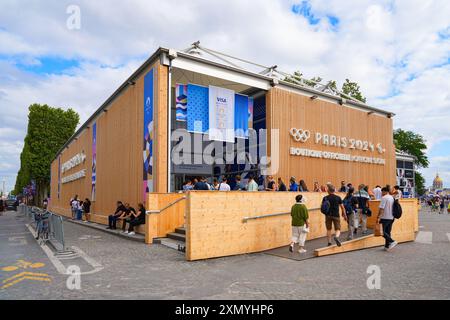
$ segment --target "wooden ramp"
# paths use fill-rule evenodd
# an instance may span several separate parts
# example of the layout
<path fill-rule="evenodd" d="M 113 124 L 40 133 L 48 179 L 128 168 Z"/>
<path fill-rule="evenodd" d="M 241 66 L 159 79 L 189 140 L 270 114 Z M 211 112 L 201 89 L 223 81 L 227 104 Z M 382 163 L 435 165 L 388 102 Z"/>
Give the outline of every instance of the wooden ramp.
<path fill-rule="evenodd" d="M 342 246 L 338 248 L 336 244 L 326 247 L 327 243 L 326 237 L 318 238 L 306 241 L 305 245 L 306 253 L 299 254 L 297 244 L 293 253 L 289 252 L 289 246 L 285 246 L 265 251 L 264 253 L 280 257 L 298 261 L 304 260 L 316 257 L 362 249 L 366 248 L 365 246 L 367 238 L 380 238 L 384 241 L 380 244 L 383 245 L 385 240 L 381 237 L 374 237 L 372 230 L 368 229 L 368 235 L 362 235 L 360 229 L 357 236 L 352 240 L 346 241 L 349 232 L 342 232 L 340 237 Z"/>
<path fill-rule="evenodd" d="M 347 252 L 364 249 L 380 246 L 384 245 L 385 241 L 383 237 L 377 237 L 373 234 L 369 234 L 349 241 L 343 242 L 342 243 L 341 247 L 334 245 L 327 247 L 319 248 L 314 250 L 314 256 L 318 257 L 335 254 Z"/>

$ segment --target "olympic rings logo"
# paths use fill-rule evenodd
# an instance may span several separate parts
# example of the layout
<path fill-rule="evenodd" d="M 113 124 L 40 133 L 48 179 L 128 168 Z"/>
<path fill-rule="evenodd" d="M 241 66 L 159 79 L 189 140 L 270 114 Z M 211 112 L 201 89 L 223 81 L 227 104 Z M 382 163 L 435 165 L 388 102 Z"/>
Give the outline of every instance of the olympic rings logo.
<path fill-rule="evenodd" d="M 305 143 L 310 137 L 310 131 L 301 129 L 291 128 L 290 131 L 291 136 L 293 137 L 295 141 Z"/>

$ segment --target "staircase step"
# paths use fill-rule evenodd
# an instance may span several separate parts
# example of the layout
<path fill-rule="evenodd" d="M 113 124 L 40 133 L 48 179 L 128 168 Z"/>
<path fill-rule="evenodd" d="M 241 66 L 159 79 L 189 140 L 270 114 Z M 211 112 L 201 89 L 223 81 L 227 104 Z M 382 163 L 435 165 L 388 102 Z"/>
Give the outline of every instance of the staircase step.
<path fill-rule="evenodd" d="M 153 243 L 158 244 L 164 245 L 165 246 L 176 250 L 181 252 L 185 252 L 185 242 L 168 238 L 157 238 L 153 240 Z"/>
<path fill-rule="evenodd" d="M 175 231 L 177 233 L 182 234 L 186 234 L 186 230 L 185 227 L 178 227 L 180 228 L 176 228 Z"/>
<path fill-rule="evenodd" d="M 178 232 L 174 232 L 172 233 L 168 233 L 167 236 L 169 238 L 176 240 L 185 242 L 185 238 L 186 238 L 185 234 L 177 233 Z"/>

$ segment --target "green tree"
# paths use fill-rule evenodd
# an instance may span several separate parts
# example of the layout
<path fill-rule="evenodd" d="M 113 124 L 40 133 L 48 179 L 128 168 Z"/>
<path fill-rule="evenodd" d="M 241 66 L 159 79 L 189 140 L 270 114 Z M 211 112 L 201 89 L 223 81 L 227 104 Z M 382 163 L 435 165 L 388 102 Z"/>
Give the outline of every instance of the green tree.
<path fill-rule="evenodd" d="M 355 82 L 352 82 L 348 79 L 347 78 L 342 86 L 342 91 L 343 93 L 352 97 L 364 103 L 366 102 L 366 99 L 362 94 L 360 90 L 360 86 Z"/>
<path fill-rule="evenodd" d="M 358 100 L 364 103 L 366 102 L 366 98 L 363 95 L 360 90 L 360 86 L 355 82 L 353 82 L 348 79 L 346 79 L 342 86 L 341 92 Z M 292 83 L 304 82 L 307 85 L 314 87 L 317 83 L 321 83 L 323 79 L 320 77 L 314 77 L 308 80 L 303 78 L 303 73 L 300 71 L 295 71 L 293 75 L 290 75 L 284 78 L 284 81 Z M 327 88 L 337 93 L 337 81 L 332 80 L 327 83 Z M 344 97 L 343 95 L 340 96 Z"/>
<path fill-rule="evenodd" d="M 418 169 L 423 168 L 427 168 L 429 164 L 429 161 L 425 151 L 427 149 L 426 140 L 419 134 L 415 133 L 411 131 L 407 131 L 400 129 L 394 130 L 394 143 L 397 149 L 398 149 L 416 157 L 415 164 Z M 415 183 L 417 194 L 422 195 L 425 191 L 425 180 L 420 172 L 415 172 Z"/>
<path fill-rule="evenodd" d="M 37 198 L 34 204 L 38 204 L 48 194 L 50 179 L 50 169 L 51 163 L 56 153 L 62 146 L 73 134 L 79 122 L 79 115 L 70 108 L 66 111 L 60 108 L 53 108 L 46 105 L 33 104 L 29 108 L 28 125 L 27 134 L 25 138 L 23 150 L 21 156 L 21 164 L 16 183 L 15 191 L 18 193 L 22 192 L 22 188 L 27 185 L 33 180 L 36 182 L 36 190 Z"/>

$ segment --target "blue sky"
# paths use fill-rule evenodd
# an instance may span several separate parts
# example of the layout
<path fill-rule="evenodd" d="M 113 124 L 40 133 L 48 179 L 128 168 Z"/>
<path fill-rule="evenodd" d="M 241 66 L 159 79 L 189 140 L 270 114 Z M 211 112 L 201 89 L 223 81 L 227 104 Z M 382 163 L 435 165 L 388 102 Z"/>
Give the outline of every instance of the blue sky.
<path fill-rule="evenodd" d="M 0 2 L 0 179 L 5 179 L 9 188 L 13 187 L 19 164 L 19 157 L 26 131 L 27 109 L 31 103 L 44 103 L 65 108 L 73 107 L 80 114 L 82 122 L 159 46 L 182 49 L 198 39 L 206 46 L 266 65 L 278 65 L 280 69 L 291 72 L 300 69 L 306 77 L 319 76 L 326 80 L 336 80 L 341 83 L 347 78 L 358 82 L 370 105 L 395 112 L 394 127 L 421 133 L 429 143 L 430 168 L 423 171 L 429 185 L 438 170 L 450 188 L 450 59 L 450 2 L 445 0 L 426 1 L 420 0 L 299 1 L 279 0 L 242 1 L 236 0 L 216 2 L 213 7 L 208 0 L 180 1 L 133 0 L 111 4 L 107 1 L 77 1 L 81 14 L 81 29 L 69 30 L 67 26 L 67 7 L 73 2 L 64 0 L 53 2 L 38 0 L 24 4 L 16 1 L 5 0 Z"/>

